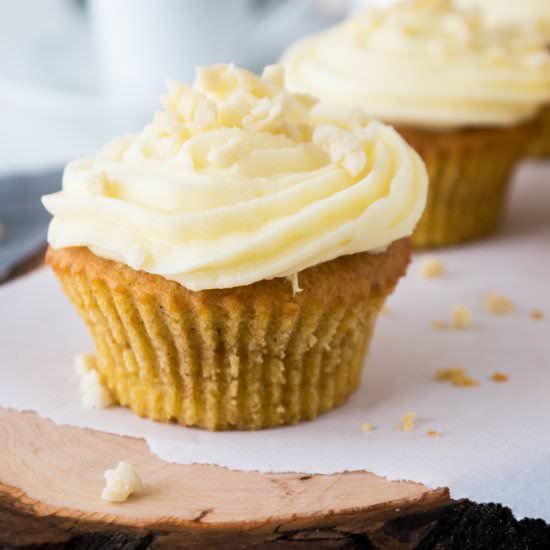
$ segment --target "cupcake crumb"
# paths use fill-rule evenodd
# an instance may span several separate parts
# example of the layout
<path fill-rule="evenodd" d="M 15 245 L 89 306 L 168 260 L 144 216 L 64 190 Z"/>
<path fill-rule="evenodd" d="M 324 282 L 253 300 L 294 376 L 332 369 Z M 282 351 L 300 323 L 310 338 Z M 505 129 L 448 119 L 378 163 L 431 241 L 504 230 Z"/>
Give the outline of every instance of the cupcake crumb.
<path fill-rule="evenodd" d="M 415 420 L 417 415 L 414 411 L 407 412 L 401 420 L 396 429 L 400 431 L 407 432 L 413 431 L 415 428 Z"/>
<path fill-rule="evenodd" d="M 90 371 L 96 369 L 96 362 L 95 355 L 91 353 L 80 353 L 75 356 L 75 372 L 79 377 Z"/>
<path fill-rule="evenodd" d="M 467 374 L 466 369 L 462 368 L 448 368 L 444 369 L 438 369 L 435 376 L 436 380 L 441 381 L 450 381 L 453 385 L 461 387 L 473 387 L 479 385 L 479 381 L 472 378 Z"/>
<path fill-rule="evenodd" d="M 297 273 L 293 273 L 295 274 L 288 275 L 287 278 L 291 284 L 293 296 L 303 291 L 303 290 L 299 285 L 299 274 Z"/>
<path fill-rule="evenodd" d="M 111 502 L 124 502 L 128 499 L 130 495 L 139 493 L 142 489 L 142 484 L 134 467 L 130 464 L 123 461 L 119 461 L 116 468 L 107 470 L 103 474 L 106 481 L 105 486 L 101 494 L 101 499 Z"/>
<path fill-rule="evenodd" d="M 533 310 L 530 315 L 533 320 L 543 320 L 544 318 L 544 312 L 541 310 L 536 309 L 538 310 Z"/>
<path fill-rule="evenodd" d="M 441 436 L 440 432 L 439 432 L 435 430 L 428 430 L 426 433 L 427 436 L 430 437 L 439 437 Z"/>
<path fill-rule="evenodd" d="M 75 359 L 75 369 L 80 378 L 80 390 L 82 403 L 85 407 L 92 408 L 99 408 L 103 409 L 111 406 L 115 403 L 107 387 L 101 384 L 96 368 L 96 357 L 92 354 L 78 354 Z"/>
<path fill-rule="evenodd" d="M 515 306 L 509 299 L 502 295 L 492 292 L 487 292 L 484 297 L 484 304 L 486 309 L 491 313 L 497 315 L 504 315 L 512 312 L 515 310 Z"/>
<path fill-rule="evenodd" d="M 442 277 L 445 273 L 445 267 L 442 261 L 437 258 L 433 256 L 430 256 L 425 258 L 421 261 L 419 270 L 421 277 L 428 279 Z"/>
<path fill-rule="evenodd" d="M 362 431 L 365 432 L 369 432 L 374 430 L 374 426 L 370 423 L 369 422 L 365 422 L 362 426 Z"/>
<path fill-rule="evenodd" d="M 387 316 L 389 316 L 391 314 L 391 310 L 388 306 L 384 305 L 381 311 L 381 314 Z"/>
<path fill-rule="evenodd" d="M 472 316 L 471 311 L 466 305 L 458 304 L 453 307 L 451 314 L 451 319 L 453 328 L 458 329 L 463 329 L 467 328 L 471 326 L 472 320 Z"/>
<path fill-rule="evenodd" d="M 491 375 L 491 380 L 494 382 L 501 383 L 508 382 L 509 380 L 509 376 L 505 374 L 498 372 L 496 372 Z"/>
<path fill-rule="evenodd" d="M 449 324 L 446 322 L 442 320 L 434 320 L 432 323 L 432 328 L 436 330 L 445 330 L 449 328 Z"/>

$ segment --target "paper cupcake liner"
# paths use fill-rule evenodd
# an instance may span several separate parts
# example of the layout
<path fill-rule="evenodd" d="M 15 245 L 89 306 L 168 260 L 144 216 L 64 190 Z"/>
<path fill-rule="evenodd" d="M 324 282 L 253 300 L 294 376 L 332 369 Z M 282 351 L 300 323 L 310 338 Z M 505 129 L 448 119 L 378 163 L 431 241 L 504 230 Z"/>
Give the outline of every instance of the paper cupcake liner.
<path fill-rule="evenodd" d="M 527 154 L 530 157 L 540 159 L 550 157 L 550 106 L 546 106 L 542 111 L 540 117 L 540 124 L 539 131 L 533 140 L 529 147 Z"/>
<path fill-rule="evenodd" d="M 129 407 L 138 415 L 160 421 L 173 421 L 210 430 L 255 429 L 292 424 L 311 419 L 343 403 L 359 385 L 363 363 L 379 310 L 408 264 L 409 248 L 407 241 L 397 241 L 386 253 L 378 255 L 361 254 L 337 259 L 302 272 L 299 279 L 304 291 L 293 297 L 290 281 L 277 279 L 234 289 L 193 292 L 161 277 L 133 270 L 121 264 L 99 258 L 84 248 L 49 251 L 48 258 L 68 296 L 86 321 L 96 345 L 97 366 L 100 377 L 118 403 Z"/>
<path fill-rule="evenodd" d="M 536 130 L 535 123 L 504 129 L 470 129 L 438 132 L 434 131 L 403 129 L 398 129 L 412 147 L 416 149 L 426 163 L 430 181 L 427 206 L 412 237 L 413 245 L 416 249 L 451 245 L 473 240 L 489 235 L 495 231 L 502 217 L 512 172 L 525 151 L 530 139 Z"/>

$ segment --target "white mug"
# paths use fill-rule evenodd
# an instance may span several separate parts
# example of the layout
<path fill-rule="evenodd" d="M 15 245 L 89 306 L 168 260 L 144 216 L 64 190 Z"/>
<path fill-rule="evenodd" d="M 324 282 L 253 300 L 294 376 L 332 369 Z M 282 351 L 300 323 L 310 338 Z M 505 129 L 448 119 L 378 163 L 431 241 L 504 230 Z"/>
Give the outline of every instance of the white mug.
<path fill-rule="evenodd" d="M 112 99 L 117 99 L 147 108 L 155 105 L 168 77 L 178 78 L 188 82 L 193 81 L 195 66 L 229 61 L 254 70 L 276 60 L 288 44 L 304 34 L 317 30 L 330 23 L 313 9 L 311 0 L 88 0 L 94 36 L 105 92 Z"/>

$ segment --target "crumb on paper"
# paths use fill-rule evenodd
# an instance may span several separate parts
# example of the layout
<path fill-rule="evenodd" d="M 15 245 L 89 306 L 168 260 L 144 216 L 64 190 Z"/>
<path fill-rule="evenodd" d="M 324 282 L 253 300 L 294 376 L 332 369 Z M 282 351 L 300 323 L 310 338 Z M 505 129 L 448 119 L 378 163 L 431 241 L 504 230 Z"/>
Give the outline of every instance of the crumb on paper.
<path fill-rule="evenodd" d="M 78 354 L 75 359 L 75 369 L 80 378 L 80 388 L 82 404 L 86 407 L 91 408 L 107 408 L 113 405 L 114 401 L 107 387 L 101 384 L 96 368 L 96 360 L 94 354 Z"/>
<path fill-rule="evenodd" d="M 80 353 L 75 356 L 75 369 L 76 373 L 79 377 L 91 370 L 95 370 L 96 366 L 96 362 L 95 355 L 91 353 Z"/>
<path fill-rule="evenodd" d="M 362 431 L 365 432 L 369 432 L 374 430 L 374 426 L 370 423 L 368 422 L 366 422 L 362 424 Z"/>
<path fill-rule="evenodd" d="M 442 261 L 437 258 L 433 256 L 429 256 L 420 261 L 419 272 L 422 277 L 428 279 L 442 277 L 445 273 L 445 267 Z"/>
<path fill-rule="evenodd" d="M 434 330 L 445 330 L 449 328 L 449 324 L 445 321 L 441 320 L 434 320 L 431 325 Z"/>
<path fill-rule="evenodd" d="M 299 285 L 299 274 L 297 273 L 293 273 L 295 274 L 288 275 L 287 278 L 290 282 L 291 283 L 293 296 L 294 296 L 299 293 L 303 290 Z"/>
<path fill-rule="evenodd" d="M 544 312 L 541 310 L 533 310 L 530 315 L 533 320 L 540 320 L 544 319 Z"/>
<path fill-rule="evenodd" d="M 440 437 L 441 435 L 441 433 L 435 430 L 428 430 L 426 433 L 427 436 L 430 437 Z"/>
<path fill-rule="evenodd" d="M 494 382 L 501 383 L 508 382 L 509 380 L 509 376 L 503 373 L 497 372 L 496 372 L 491 375 L 491 380 Z"/>
<path fill-rule="evenodd" d="M 441 381 L 450 381 L 453 385 L 461 387 L 473 387 L 479 385 L 479 381 L 472 378 L 467 374 L 466 369 L 462 368 L 447 368 L 443 369 L 438 369 L 436 373 L 436 380 Z"/>
<path fill-rule="evenodd" d="M 384 305 L 381 310 L 381 314 L 385 316 L 389 316 L 391 314 L 391 310 L 388 306 Z"/>
<path fill-rule="evenodd" d="M 142 484 L 134 467 L 130 464 L 120 460 L 115 468 L 106 470 L 103 475 L 106 481 L 105 486 L 101 494 L 101 499 L 112 502 L 123 502 L 127 500 L 130 495 L 139 493 L 142 489 Z"/>
<path fill-rule="evenodd" d="M 415 428 L 415 420 L 417 415 L 414 411 L 407 412 L 401 420 L 396 429 L 400 431 L 407 432 L 413 431 Z"/>
<path fill-rule="evenodd" d="M 491 313 L 498 315 L 504 315 L 513 312 L 515 309 L 515 305 L 506 297 L 502 295 L 492 292 L 487 292 L 484 296 L 484 304 L 486 309 Z"/>
<path fill-rule="evenodd" d="M 472 316 L 470 308 L 462 304 L 458 304 L 453 307 L 451 314 L 451 319 L 453 328 L 459 329 L 463 329 L 467 328 L 471 326 L 472 320 Z"/>

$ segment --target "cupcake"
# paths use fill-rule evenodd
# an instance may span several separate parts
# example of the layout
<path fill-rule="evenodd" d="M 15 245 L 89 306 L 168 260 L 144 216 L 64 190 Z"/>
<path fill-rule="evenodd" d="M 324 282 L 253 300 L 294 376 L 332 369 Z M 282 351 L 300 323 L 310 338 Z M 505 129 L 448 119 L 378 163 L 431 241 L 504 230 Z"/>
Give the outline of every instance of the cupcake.
<path fill-rule="evenodd" d="M 74 161 L 66 167 L 61 191 L 42 200 L 53 217 L 49 230 L 47 259 L 67 295 L 85 321 L 95 342 L 98 376 L 117 402 L 144 417 L 212 430 L 255 429 L 293 424 L 311 419 L 345 402 L 360 383 L 362 367 L 379 310 L 406 269 L 410 255 L 409 238 L 425 206 L 428 178 L 422 160 L 392 128 L 367 119 L 362 112 L 332 107 L 307 96 L 287 92 L 280 66 L 267 67 L 261 77 L 228 64 L 199 68 L 192 87 L 171 80 L 163 109 L 141 133 L 116 139 L 94 157 Z"/>
<path fill-rule="evenodd" d="M 523 0 L 519 1 L 491 0 L 456 0 L 457 5 L 466 8 L 474 8 L 479 10 L 487 24 L 496 28 L 514 30 L 525 38 L 529 37 L 540 40 L 550 47 L 550 0 Z M 534 157 L 550 157 L 550 103 L 543 108 L 541 119 L 540 131 L 529 148 L 528 155 Z"/>
<path fill-rule="evenodd" d="M 291 47 L 283 57 L 289 89 L 306 92 L 343 106 L 359 106 L 368 114 L 394 126 L 420 154 L 426 163 L 430 179 L 430 189 L 426 210 L 412 238 L 413 244 L 418 248 L 448 245 L 478 238 L 491 233 L 500 221 L 511 172 L 537 130 L 537 118 L 542 105 L 550 99 L 550 58 L 540 42 L 518 36 L 510 41 L 508 33 L 488 29 L 476 13 L 459 11 L 447 0 L 418 0 L 383 9 L 368 9 L 337 26 L 318 35 L 304 39 Z"/>

